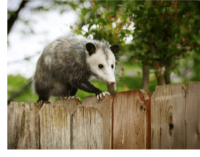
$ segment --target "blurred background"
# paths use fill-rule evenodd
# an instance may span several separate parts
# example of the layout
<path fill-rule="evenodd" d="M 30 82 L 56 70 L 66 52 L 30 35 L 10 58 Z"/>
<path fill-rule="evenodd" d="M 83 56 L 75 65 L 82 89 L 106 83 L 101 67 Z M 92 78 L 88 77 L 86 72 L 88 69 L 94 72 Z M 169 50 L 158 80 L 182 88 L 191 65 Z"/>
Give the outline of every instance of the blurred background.
<path fill-rule="evenodd" d="M 143 89 L 150 93 L 153 93 L 157 85 L 180 83 L 187 85 L 188 82 L 195 81 L 200 81 L 200 2 L 194 1 L 174 1 L 148 0 L 144 1 L 92 0 L 70 0 L 64 1 L 48 0 L 7 0 L 7 87 L 8 93 L 7 95 L 8 105 L 10 101 L 36 102 L 38 98 L 32 91 L 31 86 L 31 78 L 35 71 L 37 61 L 45 46 L 59 37 L 65 35 L 72 33 L 82 35 L 91 39 L 106 40 L 111 44 L 120 44 L 120 52 L 116 55 L 117 61 L 116 70 L 117 92 L 138 89 Z M 107 91 L 107 87 L 105 83 L 97 80 L 91 80 L 92 83 L 103 91 Z M 79 90 L 77 96 L 83 100 L 86 96 L 93 95 Z M 51 98 L 50 102 L 54 102 L 57 98 Z"/>

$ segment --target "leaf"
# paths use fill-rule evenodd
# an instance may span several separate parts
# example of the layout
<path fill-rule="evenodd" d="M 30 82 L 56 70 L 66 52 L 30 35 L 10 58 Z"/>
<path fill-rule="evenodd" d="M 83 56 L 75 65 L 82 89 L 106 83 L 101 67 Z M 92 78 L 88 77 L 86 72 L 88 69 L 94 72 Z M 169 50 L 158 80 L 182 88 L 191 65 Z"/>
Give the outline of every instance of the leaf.
<path fill-rule="evenodd" d="M 82 16 L 84 16 L 90 11 L 88 9 L 84 8 L 82 8 L 81 11 Z"/>

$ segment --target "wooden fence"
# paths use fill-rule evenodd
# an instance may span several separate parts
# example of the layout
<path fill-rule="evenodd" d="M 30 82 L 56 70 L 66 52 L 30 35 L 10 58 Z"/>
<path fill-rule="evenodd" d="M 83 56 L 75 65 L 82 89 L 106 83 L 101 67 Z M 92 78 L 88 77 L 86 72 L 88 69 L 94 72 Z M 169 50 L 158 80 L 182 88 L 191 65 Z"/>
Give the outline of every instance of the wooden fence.
<path fill-rule="evenodd" d="M 188 83 L 187 88 L 181 84 L 158 86 L 153 94 L 148 94 L 143 90 L 135 90 L 117 93 L 114 99 L 107 95 L 102 101 L 98 101 L 95 97 L 87 97 L 82 104 L 78 101 L 74 100 L 59 100 L 51 104 L 46 104 L 39 106 L 33 103 L 30 104 L 13 102 L 8 106 L 7 135 L 8 149 L 200 149 L 200 82 Z"/>

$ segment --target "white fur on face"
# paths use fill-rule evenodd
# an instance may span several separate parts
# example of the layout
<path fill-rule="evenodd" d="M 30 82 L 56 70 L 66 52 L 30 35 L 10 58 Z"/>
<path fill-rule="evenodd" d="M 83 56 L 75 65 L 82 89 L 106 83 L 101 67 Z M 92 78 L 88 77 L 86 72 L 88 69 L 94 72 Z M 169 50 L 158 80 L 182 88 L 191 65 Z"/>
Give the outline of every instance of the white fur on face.
<path fill-rule="evenodd" d="M 106 57 L 105 53 L 101 50 L 96 50 L 96 52 L 90 56 L 89 55 L 87 51 L 86 55 L 86 61 L 89 66 L 91 71 L 95 74 L 97 78 L 107 83 L 111 82 L 115 82 L 115 77 L 114 73 L 115 65 L 115 59 L 114 55 L 110 49 L 107 50 L 108 54 L 108 60 Z M 100 69 L 99 66 L 99 64 L 102 64 L 103 66 L 104 67 Z M 114 68 L 111 67 L 112 63 L 114 66 Z"/>

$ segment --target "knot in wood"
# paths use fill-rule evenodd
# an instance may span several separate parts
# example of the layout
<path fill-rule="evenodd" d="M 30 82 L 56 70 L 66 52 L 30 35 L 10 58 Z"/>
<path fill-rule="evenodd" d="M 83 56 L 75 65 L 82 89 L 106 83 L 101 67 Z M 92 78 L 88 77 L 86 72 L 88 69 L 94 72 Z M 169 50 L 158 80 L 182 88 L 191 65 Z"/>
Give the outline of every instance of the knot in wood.
<path fill-rule="evenodd" d="M 173 123 L 170 123 L 169 125 L 169 129 L 172 130 L 174 127 Z"/>

